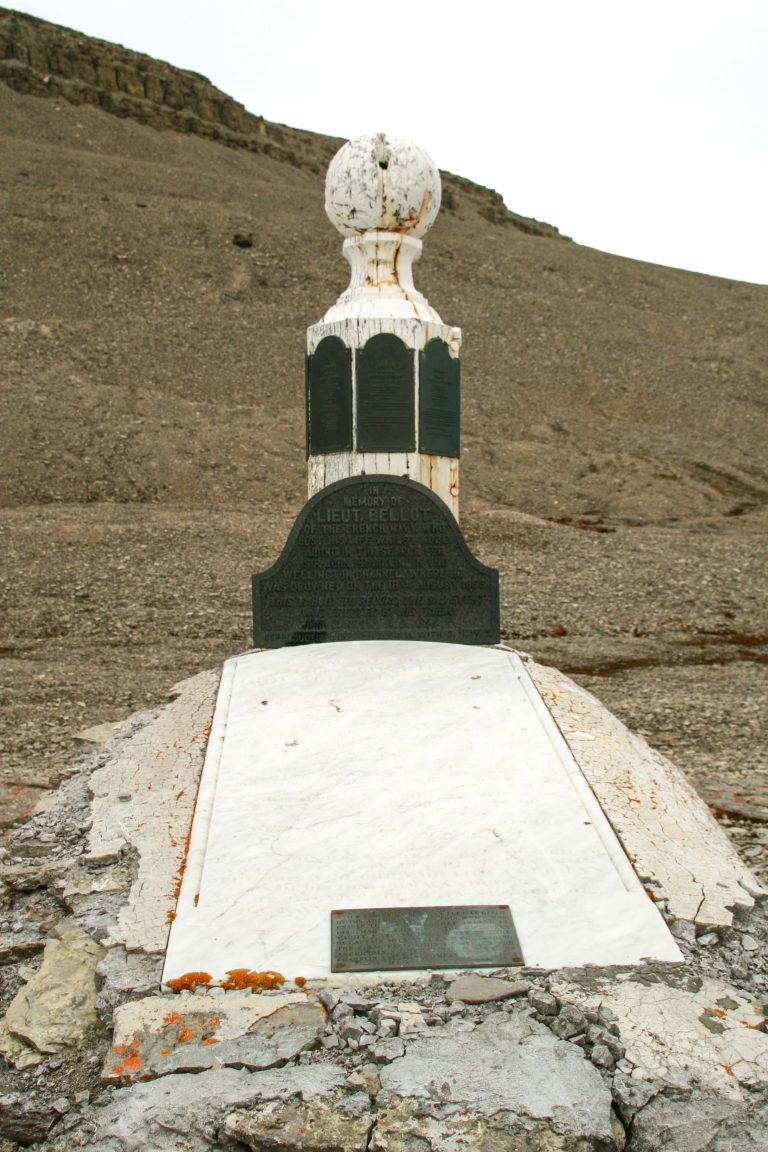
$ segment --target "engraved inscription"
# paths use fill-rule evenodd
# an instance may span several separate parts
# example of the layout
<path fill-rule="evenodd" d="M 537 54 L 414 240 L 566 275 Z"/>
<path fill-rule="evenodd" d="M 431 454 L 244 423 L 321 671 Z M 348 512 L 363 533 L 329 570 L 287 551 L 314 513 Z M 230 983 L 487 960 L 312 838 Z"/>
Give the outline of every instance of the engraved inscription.
<path fill-rule="evenodd" d="M 498 573 L 477 561 L 467 548 L 456 521 L 444 503 L 421 484 L 389 476 L 342 479 L 311 498 L 299 516 L 280 559 L 270 569 L 253 577 L 254 646 L 268 648 L 337 640 L 404 639 L 479 644 L 499 641 Z"/>
<path fill-rule="evenodd" d="M 460 455 L 460 371 L 459 360 L 451 357 L 448 343 L 439 339 L 432 339 L 419 356 L 419 450 L 425 453 L 455 457 Z"/>
<path fill-rule="evenodd" d="M 356 355 L 357 387 L 357 447 L 359 451 L 413 451 L 415 447 L 415 399 L 414 354 L 398 337 L 384 332 L 372 337 Z"/>
<path fill-rule="evenodd" d="M 331 913 L 331 970 L 336 972 L 467 967 L 492 967 L 522 964 L 523 960 L 509 905 L 472 905 L 464 906 L 388 908 L 335 910 Z"/>
<path fill-rule="evenodd" d="M 352 392 L 351 351 L 338 337 L 330 336 L 321 341 L 312 355 L 307 358 L 306 384 L 307 388 L 307 454 L 311 455 L 352 449 Z"/>

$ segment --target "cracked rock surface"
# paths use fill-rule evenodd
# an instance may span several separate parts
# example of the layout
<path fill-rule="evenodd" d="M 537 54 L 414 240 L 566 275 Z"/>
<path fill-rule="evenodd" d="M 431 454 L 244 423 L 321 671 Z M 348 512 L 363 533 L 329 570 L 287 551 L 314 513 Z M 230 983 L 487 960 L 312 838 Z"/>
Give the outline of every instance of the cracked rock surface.
<path fill-rule="evenodd" d="M 687 1139 L 726 1149 L 733 1133 L 759 1147 L 768 1069 L 764 1010 L 768 996 L 768 917 L 763 897 L 729 912 L 729 923 L 697 925 L 656 895 L 686 963 L 623 969 L 586 968 L 552 973 L 522 969 L 425 976 L 422 980 L 278 986 L 261 992 L 215 987 L 159 994 L 161 928 L 173 903 L 172 874 L 186 834 L 182 791 L 194 792 L 201 759 L 199 735 L 216 683 L 208 673 L 176 688 L 172 705 L 126 720 L 107 749 L 94 749 L 46 807 L 15 833 L 2 866 L 5 964 L 0 969 L 6 1017 L 0 1032 L 0 1137 L 11 1148 L 36 1144 L 53 1150 L 228 1149 L 238 1146 L 290 1149 L 357 1148 L 439 1152 L 455 1144 L 603 1152 L 652 1146 L 659 1139 L 688 1152 Z M 135 790 L 153 784 L 141 761 L 164 758 L 174 783 L 134 806 Z M 165 881 L 156 866 L 164 852 Z"/>
<path fill-rule="evenodd" d="M 550 1152 L 614 1152 L 666 1146 L 678 1150 L 760 1148 L 768 1083 L 768 905 L 758 892 L 715 924 L 699 924 L 680 915 L 658 887 L 655 896 L 686 961 L 633 968 L 436 973 L 411 981 L 286 984 L 264 989 L 207 987 L 204 981 L 179 993 L 159 992 L 162 944 L 173 902 L 174 869 L 182 858 L 188 812 L 178 792 L 194 792 L 202 758 L 199 739 L 216 681 L 207 673 L 175 688 L 172 704 L 125 720 L 106 749 L 96 747 L 41 811 L 13 833 L 3 864 L 0 989 L 5 1017 L 0 1032 L 0 1152 L 33 1144 L 59 1152 L 81 1148 L 112 1152 L 256 1148 L 441 1152 L 457 1144 Z M 156 790 L 143 761 L 166 764 L 170 781 Z"/>

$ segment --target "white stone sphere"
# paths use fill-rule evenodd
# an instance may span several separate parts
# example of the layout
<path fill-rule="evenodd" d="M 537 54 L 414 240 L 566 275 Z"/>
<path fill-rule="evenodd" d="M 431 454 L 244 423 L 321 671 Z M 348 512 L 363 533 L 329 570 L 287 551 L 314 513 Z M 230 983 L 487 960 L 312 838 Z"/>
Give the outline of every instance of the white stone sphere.
<path fill-rule="evenodd" d="M 437 217 L 441 198 L 441 184 L 438 169 L 426 152 L 412 142 L 378 133 L 359 137 L 345 144 L 332 159 L 327 173 L 325 206 L 327 215 L 339 232 L 346 236 L 353 236 L 372 229 L 423 236 Z"/>

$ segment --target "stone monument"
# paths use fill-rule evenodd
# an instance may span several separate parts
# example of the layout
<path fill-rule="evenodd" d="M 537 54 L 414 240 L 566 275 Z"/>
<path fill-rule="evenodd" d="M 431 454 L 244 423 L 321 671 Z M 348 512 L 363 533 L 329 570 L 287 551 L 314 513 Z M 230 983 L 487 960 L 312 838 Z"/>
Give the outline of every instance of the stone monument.
<path fill-rule="evenodd" d="M 280 559 L 269 571 L 253 577 L 254 645 L 259 648 L 343 640 L 394 639 L 483 644 L 500 640 L 498 575 L 470 555 L 458 525 L 460 432 L 460 329 L 447 327 L 413 283 L 412 266 L 440 206 L 440 177 L 431 159 L 417 145 L 380 134 L 349 142 L 334 156 L 326 180 L 326 212 L 344 238 L 343 251 L 352 268 L 351 283 L 319 323 L 308 329 L 306 364 L 306 426 L 309 502 L 299 518 Z"/>
<path fill-rule="evenodd" d="M 470 556 L 458 525 L 459 329 L 447 328 L 413 284 L 411 267 L 439 207 L 440 179 L 432 161 L 415 144 L 378 134 L 347 143 L 331 162 L 326 183 L 326 212 L 342 234 L 352 272 L 351 285 L 308 333 L 306 376 L 309 498 L 277 563 L 253 578 L 255 650 L 225 662 L 163 974 L 168 985 L 202 971 L 210 983 L 226 982 L 229 971 L 266 970 L 305 980 L 349 972 L 497 967 L 521 962 L 541 967 L 681 960 L 679 949 L 616 832 L 616 815 L 607 797 L 601 800 L 523 658 L 499 644 L 498 574 Z"/>

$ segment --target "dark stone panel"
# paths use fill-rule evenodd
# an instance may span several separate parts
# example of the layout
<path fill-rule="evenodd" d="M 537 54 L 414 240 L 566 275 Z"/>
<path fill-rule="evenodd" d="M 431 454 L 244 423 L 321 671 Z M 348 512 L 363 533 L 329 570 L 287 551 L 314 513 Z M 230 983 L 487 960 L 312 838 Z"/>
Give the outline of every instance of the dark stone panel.
<path fill-rule="evenodd" d="M 319 343 L 314 353 L 306 358 L 307 455 L 312 455 L 349 450 L 353 448 L 351 350 L 336 336 L 327 336 Z"/>
<path fill-rule="evenodd" d="M 454 517 L 443 501 L 421 484 L 389 475 L 346 479 L 331 485 L 311 498 L 300 513 L 277 563 L 253 578 L 254 646 L 267 648 L 346 640 L 398 639 L 491 645 L 500 641 L 499 572 L 480 563 L 470 552 Z"/>
<path fill-rule="evenodd" d="M 357 388 L 357 447 L 359 451 L 415 451 L 415 379 L 414 354 L 398 337 L 383 332 L 371 338 L 356 354 Z"/>
<path fill-rule="evenodd" d="M 439 339 L 432 339 L 419 355 L 419 450 L 424 453 L 453 457 L 460 457 L 460 364 L 458 358 L 451 358 L 448 343 Z"/>

